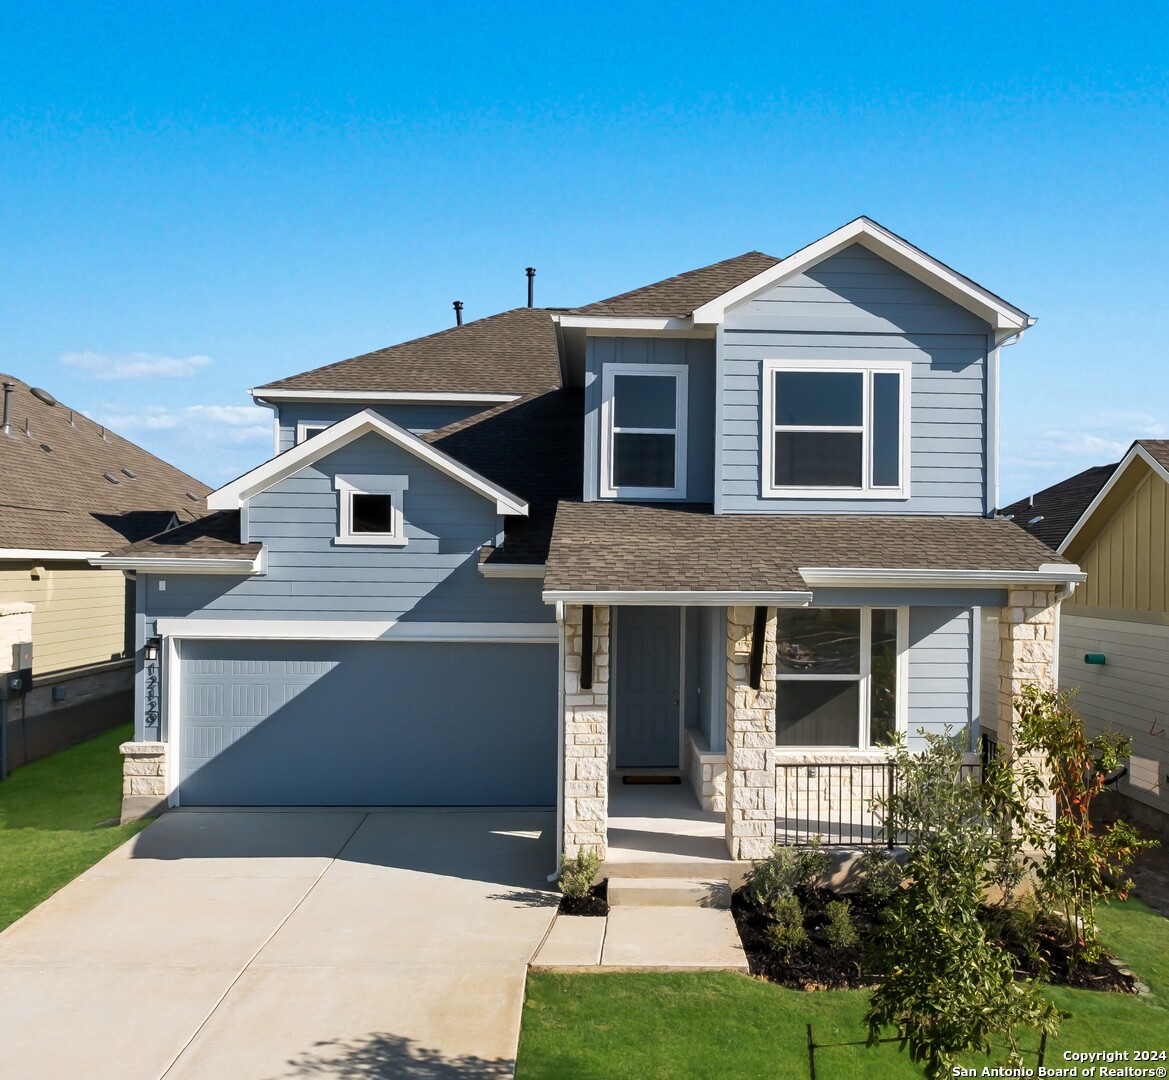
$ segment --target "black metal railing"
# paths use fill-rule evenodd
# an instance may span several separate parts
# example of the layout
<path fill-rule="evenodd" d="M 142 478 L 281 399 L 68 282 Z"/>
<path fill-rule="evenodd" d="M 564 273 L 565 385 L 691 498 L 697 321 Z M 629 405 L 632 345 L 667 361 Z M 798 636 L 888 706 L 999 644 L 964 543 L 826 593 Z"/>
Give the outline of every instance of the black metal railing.
<path fill-rule="evenodd" d="M 781 845 L 807 845 L 817 840 L 825 846 L 855 847 L 884 845 L 891 848 L 906 841 L 905 834 L 891 835 L 887 829 L 883 807 L 897 788 L 898 767 L 891 761 L 854 762 L 776 763 L 775 842 Z M 960 779 L 982 781 L 984 760 L 961 766 Z"/>

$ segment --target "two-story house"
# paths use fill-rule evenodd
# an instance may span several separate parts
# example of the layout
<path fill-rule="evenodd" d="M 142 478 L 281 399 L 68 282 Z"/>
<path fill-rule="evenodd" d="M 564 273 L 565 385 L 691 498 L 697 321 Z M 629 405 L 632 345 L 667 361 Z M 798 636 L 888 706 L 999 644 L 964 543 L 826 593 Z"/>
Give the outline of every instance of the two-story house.
<path fill-rule="evenodd" d="M 881 762 L 891 735 L 951 730 L 975 739 L 980 723 L 1009 739 L 1012 690 L 1054 677 L 1054 627 L 1060 601 L 1083 575 L 1013 523 L 994 518 L 999 351 L 1034 323 L 1024 312 L 864 217 L 783 259 L 752 252 L 578 309 L 520 308 L 263 386 L 252 394 L 275 411 L 275 456 L 208 497 L 211 516 L 102 559 L 138 575 L 138 742 L 127 746 L 127 815 L 166 805 L 555 805 L 560 850 L 606 847 L 611 785 L 626 779 L 680 776 L 706 810 L 724 817 L 728 854 L 742 860 L 770 849 L 779 811 L 813 792 L 842 807 L 857 796 L 820 765 Z M 981 611 L 999 611 L 994 671 L 984 671 Z M 980 678 L 996 681 L 995 718 L 980 716 Z"/>

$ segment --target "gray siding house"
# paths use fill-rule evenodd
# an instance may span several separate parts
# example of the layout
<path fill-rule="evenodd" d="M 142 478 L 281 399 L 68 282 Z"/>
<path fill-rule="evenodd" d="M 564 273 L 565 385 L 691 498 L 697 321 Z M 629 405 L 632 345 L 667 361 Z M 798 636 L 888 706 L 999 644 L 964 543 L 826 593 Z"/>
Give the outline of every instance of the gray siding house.
<path fill-rule="evenodd" d="M 1084 575 L 1012 522 L 994 518 L 999 349 L 1033 325 L 1030 316 L 870 220 L 862 217 L 782 260 L 753 252 L 580 308 L 515 310 L 256 388 L 254 398 L 275 410 L 273 458 L 209 496 L 210 516 L 108 554 L 99 562 L 137 574 L 137 733 L 127 753 L 126 816 L 170 805 L 554 805 L 561 852 L 608 848 L 612 785 L 628 779 L 681 778 L 702 811 L 723 821 L 728 857 L 747 860 L 769 850 L 781 815 L 813 794 L 841 813 L 867 797 L 832 767 L 881 764 L 895 734 L 919 745 L 924 731 L 964 732 L 973 754 L 980 727 L 1010 740 L 1012 693 L 1026 682 L 1051 682 L 1058 606 Z M 994 643 L 982 639 L 986 611 L 996 613 Z M 989 676 L 998 693 L 978 693 Z"/>

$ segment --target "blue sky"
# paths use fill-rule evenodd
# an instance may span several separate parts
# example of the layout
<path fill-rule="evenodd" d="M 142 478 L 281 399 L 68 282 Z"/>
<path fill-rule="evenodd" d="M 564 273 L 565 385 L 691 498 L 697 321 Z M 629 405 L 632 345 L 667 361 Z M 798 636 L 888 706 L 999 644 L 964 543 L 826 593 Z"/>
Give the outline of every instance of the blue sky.
<path fill-rule="evenodd" d="M 1169 17 L 1164 9 L 1088 5 L 786 4 L 43 4 L 0 2 L 0 365 L 216 485 L 270 453 L 270 413 L 250 406 L 249 386 L 448 326 L 455 297 L 471 319 L 524 302 L 524 266 L 536 265 L 538 304 L 580 304 L 753 248 L 783 256 L 863 212 L 1040 318 L 1036 327 L 1003 355 L 1001 503 L 1121 453 L 1133 437 L 1169 437 L 1169 308 L 1163 296 L 1169 276 Z"/>

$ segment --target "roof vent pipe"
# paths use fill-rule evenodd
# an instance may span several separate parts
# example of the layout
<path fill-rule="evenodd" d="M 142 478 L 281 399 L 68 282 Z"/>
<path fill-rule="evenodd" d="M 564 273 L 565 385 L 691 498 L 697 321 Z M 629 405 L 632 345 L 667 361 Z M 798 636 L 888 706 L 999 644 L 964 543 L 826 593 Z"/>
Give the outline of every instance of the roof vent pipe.
<path fill-rule="evenodd" d="M 463 326 L 463 317 L 462 313 L 463 309 L 463 302 L 460 300 L 453 301 L 453 306 L 455 314 L 456 326 Z"/>
<path fill-rule="evenodd" d="M 11 397 L 15 387 L 15 383 L 11 382 L 3 382 L 3 407 L 2 428 L 4 435 L 11 435 Z"/>
<path fill-rule="evenodd" d="M 525 271 L 527 278 L 527 307 L 531 309 L 534 305 L 534 279 L 536 272 L 536 268 L 528 266 Z"/>

